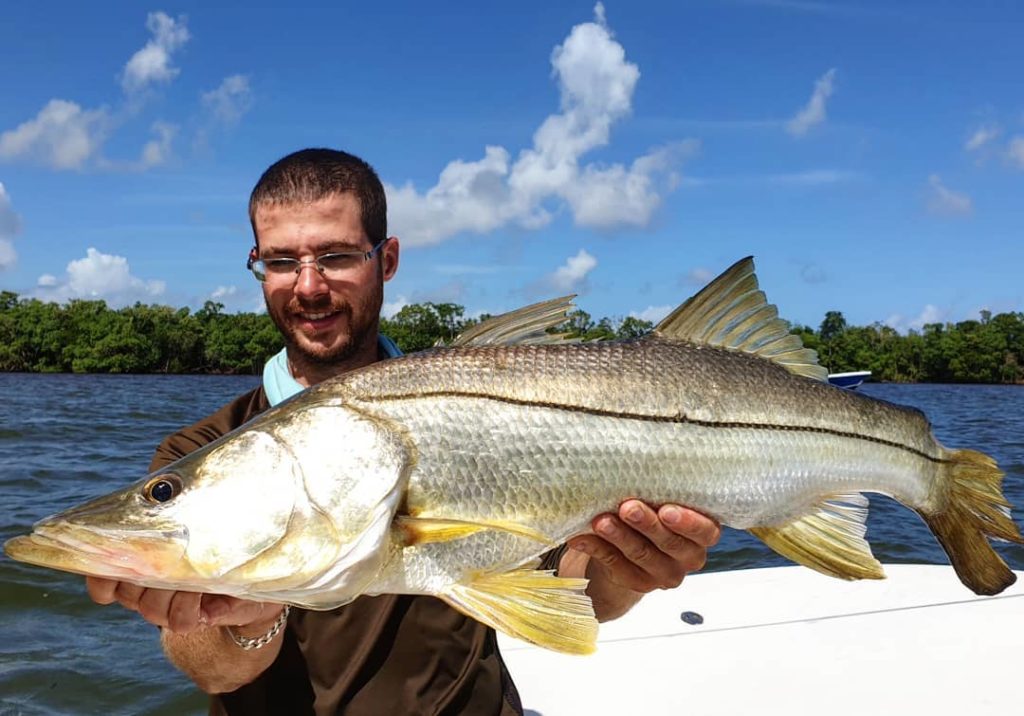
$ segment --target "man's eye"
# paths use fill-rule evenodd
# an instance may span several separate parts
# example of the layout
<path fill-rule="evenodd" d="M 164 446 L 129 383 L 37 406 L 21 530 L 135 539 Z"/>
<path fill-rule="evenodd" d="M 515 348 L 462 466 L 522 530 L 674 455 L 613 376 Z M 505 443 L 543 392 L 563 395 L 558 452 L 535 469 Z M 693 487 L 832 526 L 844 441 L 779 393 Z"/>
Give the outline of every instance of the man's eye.
<path fill-rule="evenodd" d="M 342 270 L 354 267 L 359 263 L 362 258 L 362 254 L 356 253 L 331 253 L 319 257 L 319 264 L 326 270 Z"/>
<path fill-rule="evenodd" d="M 278 273 L 284 273 L 294 271 L 297 263 L 295 259 L 289 258 L 272 258 L 262 260 L 267 271 Z"/>

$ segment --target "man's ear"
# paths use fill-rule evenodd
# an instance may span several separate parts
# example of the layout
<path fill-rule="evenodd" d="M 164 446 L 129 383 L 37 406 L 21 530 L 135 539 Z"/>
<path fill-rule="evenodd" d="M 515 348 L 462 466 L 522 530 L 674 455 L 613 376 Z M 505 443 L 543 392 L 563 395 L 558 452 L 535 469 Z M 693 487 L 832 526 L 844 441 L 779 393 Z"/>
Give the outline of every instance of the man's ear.
<path fill-rule="evenodd" d="M 399 264 L 400 248 L 398 236 L 391 236 L 383 248 L 381 257 L 384 282 L 389 280 L 396 274 Z"/>

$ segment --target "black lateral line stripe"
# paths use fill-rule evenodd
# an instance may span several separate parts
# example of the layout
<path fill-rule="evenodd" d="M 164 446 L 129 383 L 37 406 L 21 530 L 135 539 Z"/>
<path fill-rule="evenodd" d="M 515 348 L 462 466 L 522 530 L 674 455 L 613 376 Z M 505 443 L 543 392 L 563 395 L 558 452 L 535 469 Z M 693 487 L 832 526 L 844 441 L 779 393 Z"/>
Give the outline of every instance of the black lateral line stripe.
<path fill-rule="evenodd" d="M 387 401 L 396 401 L 444 397 L 489 400 L 523 407 L 538 407 L 571 412 L 583 413 L 597 416 L 663 423 L 689 424 L 702 427 L 771 430 L 783 432 L 803 432 L 824 434 L 845 438 L 862 440 L 906 451 L 933 463 L 946 463 L 951 461 L 931 456 L 915 448 L 896 442 L 852 432 L 812 426 L 782 425 L 740 422 L 721 422 L 691 419 L 683 415 L 663 416 L 613 411 L 579 406 L 460 391 L 432 391 L 419 393 L 395 394 L 375 396 L 374 400 Z"/>

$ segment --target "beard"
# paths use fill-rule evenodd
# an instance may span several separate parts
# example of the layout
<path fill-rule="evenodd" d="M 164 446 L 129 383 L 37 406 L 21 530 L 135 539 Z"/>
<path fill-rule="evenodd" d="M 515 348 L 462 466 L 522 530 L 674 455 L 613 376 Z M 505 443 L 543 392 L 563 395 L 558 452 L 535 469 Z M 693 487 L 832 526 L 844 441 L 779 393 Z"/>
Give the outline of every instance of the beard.
<path fill-rule="evenodd" d="M 362 349 L 368 340 L 376 338 L 379 325 L 379 313 L 383 300 L 383 287 L 367 296 L 357 309 L 350 303 L 342 301 L 333 302 L 303 303 L 294 298 L 281 310 L 276 310 L 265 296 L 268 314 L 283 337 L 290 361 L 296 364 L 310 366 L 318 372 L 342 367 Z M 347 324 L 347 333 L 333 341 L 331 345 L 324 345 L 309 339 L 295 323 L 300 312 L 330 312 L 338 314 L 336 320 Z"/>

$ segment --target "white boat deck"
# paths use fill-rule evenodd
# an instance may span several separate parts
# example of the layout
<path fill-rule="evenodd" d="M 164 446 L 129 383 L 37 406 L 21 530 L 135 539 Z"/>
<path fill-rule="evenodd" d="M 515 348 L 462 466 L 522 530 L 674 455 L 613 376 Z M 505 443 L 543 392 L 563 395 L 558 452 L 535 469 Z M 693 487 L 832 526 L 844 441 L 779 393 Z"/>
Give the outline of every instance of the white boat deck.
<path fill-rule="evenodd" d="M 1021 713 L 1024 682 L 1024 573 L 1018 572 L 1018 582 L 997 597 L 977 597 L 962 585 L 950 566 L 886 565 L 887 580 L 846 583 L 797 566 L 691 575 L 679 589 L 653 593 L 623 619 L 602 625 L 597 654 L 586 657 L 563 656 L 500 635 L 501 648 L 528 715 L 555 716 L 575 714 L 758 714 L 843 716 L 1005 714 Z M 685 611 L 701 615 L 703 623 L 690 626 L 679 617 Z"/>

